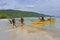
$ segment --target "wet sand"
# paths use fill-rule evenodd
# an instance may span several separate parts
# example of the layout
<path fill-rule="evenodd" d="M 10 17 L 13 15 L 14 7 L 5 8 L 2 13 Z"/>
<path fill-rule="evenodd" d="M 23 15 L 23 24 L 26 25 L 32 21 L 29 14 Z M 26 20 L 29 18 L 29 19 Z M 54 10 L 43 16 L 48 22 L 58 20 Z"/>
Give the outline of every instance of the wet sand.
<path fill-rule="evenodd" d="M 18 27 L 18 28 L 6 30 L 1 31 L 0 36 L 0 40 L 57 40 L 55 38 L 46 31 L 41 29 L 39 30 L 37 29 L 33 31 L 34 30 L 25 29 L 27 28 Z M 36 31 L 37 30 L 39 31 Z"/>
<path fill-rule="evenodd" d="M 6 26 L 6 28 L 4 29 L 0 29 L 0 40 L 59 40 L 60 38 L 60 36 L 59 38 L 57 34 L 57 37 L 55 34 L 57 33 L 53 31 L 49 31 L 42 29 L 34 27 L 30 27 L 25 25 L 23 27 L 21 26 L 18 27 L 13 29 L 11 24 L 9 27 L 6 25 L 5 26 L 3 25 L 5 27 Z M 2 24 L 4 23 L 5 25 L 5 22 L 2 22 Z M 1 25 L 0 28 L 2 28 Z M 1 22 L 1 21 L 0 20 L 0 22 Z M 7 29 L 7 27 L 8 27 L 8 28 Z"/>

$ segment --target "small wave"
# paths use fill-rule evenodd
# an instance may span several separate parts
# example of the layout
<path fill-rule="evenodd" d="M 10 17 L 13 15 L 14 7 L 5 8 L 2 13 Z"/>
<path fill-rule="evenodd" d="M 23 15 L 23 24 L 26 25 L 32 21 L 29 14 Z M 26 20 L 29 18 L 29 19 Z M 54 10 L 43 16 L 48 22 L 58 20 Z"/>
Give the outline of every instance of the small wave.
<path fill-rule="evenodd" d="M 3 30 L 0 29 L 1 32 L 9 32 L 17 30 L 15 29 L 17 28 L 13 29 L 9 29 L 5 30 L 1 29 Z"/>

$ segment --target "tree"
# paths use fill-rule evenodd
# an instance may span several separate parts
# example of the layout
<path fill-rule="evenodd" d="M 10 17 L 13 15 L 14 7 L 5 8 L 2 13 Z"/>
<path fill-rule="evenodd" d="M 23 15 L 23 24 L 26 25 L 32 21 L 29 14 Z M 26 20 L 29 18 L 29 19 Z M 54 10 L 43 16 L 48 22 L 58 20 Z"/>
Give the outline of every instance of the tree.
<path fill-rule="evenodd" d="M 0 19 L 8 18 L 9 17 L 5 14 L 0 14 Z"/>

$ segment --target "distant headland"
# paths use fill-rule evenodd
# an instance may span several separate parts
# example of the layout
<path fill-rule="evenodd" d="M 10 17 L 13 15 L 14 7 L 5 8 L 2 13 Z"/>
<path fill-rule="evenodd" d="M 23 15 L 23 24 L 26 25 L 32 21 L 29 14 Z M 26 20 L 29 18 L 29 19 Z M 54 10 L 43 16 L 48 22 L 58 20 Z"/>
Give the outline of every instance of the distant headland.
<path fill-rule="evenodd" d="M 15 10 L 9 9 L 7 10 L 0 10 L 0 19 L 5 18 L 11 18 L 15 17 L 16 18 L 20 18 L 21 16 L 24 17 L 37 17 L 44 16 L 49 17 L 51 15 L 47 15 L 40 13 L 33 12 L 25 11 Z"/>

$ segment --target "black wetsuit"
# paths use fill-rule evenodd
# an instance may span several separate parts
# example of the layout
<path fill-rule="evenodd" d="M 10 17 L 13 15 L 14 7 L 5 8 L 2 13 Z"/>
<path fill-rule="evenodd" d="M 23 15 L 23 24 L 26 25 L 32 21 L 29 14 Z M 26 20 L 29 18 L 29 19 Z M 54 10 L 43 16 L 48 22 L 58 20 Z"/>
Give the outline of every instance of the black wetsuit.
<path fill-rule="evenodd" d="M 21 24 L 25 24 L 23 22 L 25 21 L 23 20 L 25 19 L 21 18 Z"/>
<path fill-rule="evenodd" d="M 14 26 L 15 24 L 15 19 L 12 19 L 12 22 Z"/>
<path fill-rule="evenodd" d="M 12 22 L 13 21 L 9 20 L 10 24 L 12 24 Z"/>
<path fill-rule="evenodd" d="M 44 17 L 42 17 L 41 21 L 45 21 Z"/>

